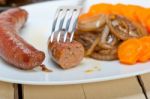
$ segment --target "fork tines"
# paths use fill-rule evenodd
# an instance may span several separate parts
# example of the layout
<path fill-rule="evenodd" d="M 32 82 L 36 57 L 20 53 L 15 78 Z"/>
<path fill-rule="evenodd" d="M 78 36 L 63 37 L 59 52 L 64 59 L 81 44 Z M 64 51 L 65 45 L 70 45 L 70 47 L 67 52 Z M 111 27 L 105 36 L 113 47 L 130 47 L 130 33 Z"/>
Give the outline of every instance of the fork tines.
<path fill-rule="evenodd" d="M 50 40 L 52 43 L 55 37 L 56 37 L 57 42 L 59 42 L 61 37 L 62 39 L 63 37 L 63 41 L 66 42 L 68 33 L 70 33 L 69 41 L 71 42 L 73 39 L 74 32 L 76 28 L 76 26 L 77 20 L 81 10 L 81 7 L 79 6 L 62 6 L 58 8 L 55 16 L 52 28 L 52 31 L 50 36 Z"/>

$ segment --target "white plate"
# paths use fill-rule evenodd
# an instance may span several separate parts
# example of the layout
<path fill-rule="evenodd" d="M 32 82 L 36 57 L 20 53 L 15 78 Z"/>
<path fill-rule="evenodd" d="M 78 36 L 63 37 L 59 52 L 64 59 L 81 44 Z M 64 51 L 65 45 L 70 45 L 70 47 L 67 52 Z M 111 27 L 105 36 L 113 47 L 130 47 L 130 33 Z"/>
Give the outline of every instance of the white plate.
<path fill-rule="evenodd" d="M 15 83 L 29 84 L 40 85 L 57 85 L 72 84 L 76 84 L 94 82 L 103 81 L 122 78 L 129 77 L 145 73 L 150 72 L 150 64 L 149 62 L 141 64 L 136 64 L 136 66 L 126 66 L 121 64 L 117 61 L 111 61 L 113 62 L 105 61 L 98 61 L 90 59 L 84 59 L 80 65 L 78 67 L 67 70 L 63 70 L 57 66 L 51 61 L 49 56 L 47 52 L 47 40 L 51 30 L 50 29 L 55 12 L 57 7 L 61 5 L 68 5 L 77 4 L 77 1 L 69 1 L 65 2 L 67 1 L 56 1 L 37 4 L 26 6 L 22 8 L 26 9 L 29 13 L 29 18 L 24 28 L 21 32 L 21 36 L 34 46 L 39 49 L 45 52 L 46 54 L 46 58 L 44 62 L 48 68 L 52 69 L 54 71 L 49 73 L 43 72 L 38 68 L 35 69 L 30 71 L 25 71 L 14 68 L 6 63 L 4 61 L 0 60 L 0 69 L 1 67 L 0 74 L 0 80 L 3 81 Z M 150 2 L 146 0 L 140 0 L 134 0 L 109 0 L 109 3 L 110 2 L 115 3 L 119 1 L 123 2 L 124 3 L 130 3 L 139 4 L 145 6 L 150 6 Z M 93 3 L 100 0 L 88 0 L 85 4 L 86 8 L 87 8 Z M 90 71 L 93 70 L 92 72 L 87 72 L 85 71 Z M 106 3 L 108 0 L 105 0 Z"/>

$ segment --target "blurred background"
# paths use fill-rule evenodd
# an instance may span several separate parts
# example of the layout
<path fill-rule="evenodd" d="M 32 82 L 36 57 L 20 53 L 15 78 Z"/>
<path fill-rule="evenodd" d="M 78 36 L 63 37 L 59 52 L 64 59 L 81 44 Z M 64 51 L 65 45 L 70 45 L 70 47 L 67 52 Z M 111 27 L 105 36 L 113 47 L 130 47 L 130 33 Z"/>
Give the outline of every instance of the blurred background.
<path fill-rule="evenodd" d="M 29 4 L 29 3 L 36 3 L 36 2 L 41 2 L 41 1 L 48 1 L 48 0 L 0 0 L 0 5 L 1 7 L 5 7 L 5 6 L 13 6 L 14 8 L 15 6 L 20 6 L 20 5 Z M 50 0 L 49 1 L 50 1 Z"/>

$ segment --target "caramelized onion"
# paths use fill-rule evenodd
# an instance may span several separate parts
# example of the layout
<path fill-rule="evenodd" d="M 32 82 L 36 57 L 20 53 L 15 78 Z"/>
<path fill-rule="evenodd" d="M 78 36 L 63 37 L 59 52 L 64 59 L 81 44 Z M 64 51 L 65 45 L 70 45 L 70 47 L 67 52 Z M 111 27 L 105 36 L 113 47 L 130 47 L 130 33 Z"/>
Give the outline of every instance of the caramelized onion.
<path fill-rule="evenodd" d="M 120 43 L 130 38 L 138 38 L 143 36 L 148 35 L 148 34 L 145 28 L 144 28 L 140 25 L 137 23 L 133 22 L 122 16 L 116 15 L 110 14 L 112 15 L 106 15 L 100 14 L 102 15 L 98 15 L 91 17 L 90 17 L 85 20 L 81 20 L 78 22 L 77 29 L 77 33 L 75 33 L 75 40 L 80 41 L 78 42 L 82 43 L 85 48 L 86 53 L 85 56 L 87 56 L 91 57 L 95 59 L 102 60 L 114 60 L 118 58 L 117 55 L 117 48 Z"/>
<path fill-rule="evenodd" d="M 81 20 L 79 21 L 77 27 L 78 30 L 85 31 L 93 31 L 101 27 L 106 23 L 106 18 L 105 20 L 106 16 L 107 15 L 103 15 L 99 14 L 101 15 L 97 15 L 87 18 L 89 19 Z"/>
<path fill-rule="evenodd" d="M 116 37 L 112 34 L 111 35 L 110 30 L 108 26 L 106 25 L 105 25 L 104 29 L 101 34 L 99 44 L 100 47 L 106 49 L 110 49 L 115 45 L 116 45 L 118 41 Z"/>
<path fill-rule="evenodd" d="M 132 23 L 134 22 L 132 22 L 126 18 L 122 16 L 114 15 L 109 15 L 109 17 L 107 21 L 109 27 L 112 33 L 118 38 L 122 40 L 126 40 L 130 38 L 136 38 L 141 37 L 141 32 L 138 31 L 139 28 Z"/>
<path fill-rule="evenodd" d="M 92 55 L 91 54 L 94 50 L 99 41 L 100 38 L 98 36 L 91 46 L 87 51 L 86 56 Z"/>

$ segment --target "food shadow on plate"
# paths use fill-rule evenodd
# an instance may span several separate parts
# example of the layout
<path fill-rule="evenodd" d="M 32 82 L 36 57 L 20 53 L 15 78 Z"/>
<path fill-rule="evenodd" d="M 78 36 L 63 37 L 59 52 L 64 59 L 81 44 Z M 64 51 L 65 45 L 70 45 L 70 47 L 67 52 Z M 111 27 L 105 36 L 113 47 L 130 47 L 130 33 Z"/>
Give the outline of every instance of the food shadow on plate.
<path fill-rule="evenodd" d="M 26 23 L 26 24 L 22 26 L 18 33 L 19 33 L 20 36 L 22 34 L 26 32 L 23 31 L 26 31 L 27 26 L 28 28 L 28 23 Z"/>

